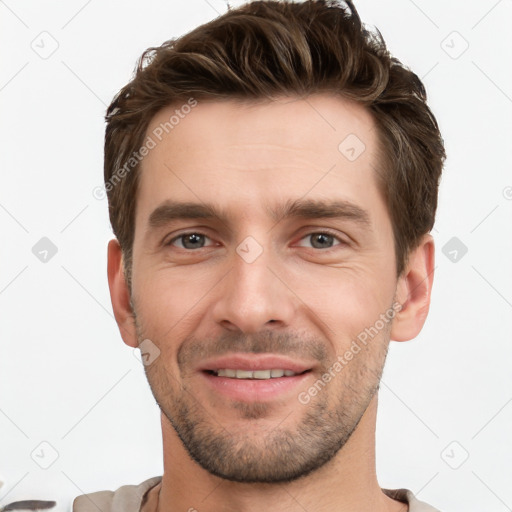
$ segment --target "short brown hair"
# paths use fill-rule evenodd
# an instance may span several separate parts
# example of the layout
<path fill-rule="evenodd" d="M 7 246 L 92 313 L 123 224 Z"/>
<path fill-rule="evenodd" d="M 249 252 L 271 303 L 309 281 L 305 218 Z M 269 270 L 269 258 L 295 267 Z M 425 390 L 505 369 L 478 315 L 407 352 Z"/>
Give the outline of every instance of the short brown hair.
<path fill-rule="evenodd" d="M 135 159 L 131 169 L 125 165 L 142 147 L 150 121 L 160 109 L 178 102 L 186 103 L 189 98 L 215 100 L 260 100 L 292 95 L 305 96 L 316 93 L 329 93 L 350 99 L 367 107 L 377 125 L 383 162 L 377 171 L 379 186 L 387 204 L 394 232 L 397 276 L 405 269 L 408 254 L 433 227 L 437 205 L 438 185 L 445 157 L 444 146 L 435 117 L 427 105 L 425 89 L 419 77 L 389 54 L 379 30 L 370 31 L 363 25 L 351 0 L 344 3 L 334 0 L 310 0 L 302 3 L 287 1 L 254 1 L 234 9 L 182 36 L 146 50 L 139 59 L 132 81 L 120 90 L 107 110 L 106 121 L 104 175 L 112 227 L 122 249 L 125 275 L 130 288 L 136 200 L 140 166 Z"/>

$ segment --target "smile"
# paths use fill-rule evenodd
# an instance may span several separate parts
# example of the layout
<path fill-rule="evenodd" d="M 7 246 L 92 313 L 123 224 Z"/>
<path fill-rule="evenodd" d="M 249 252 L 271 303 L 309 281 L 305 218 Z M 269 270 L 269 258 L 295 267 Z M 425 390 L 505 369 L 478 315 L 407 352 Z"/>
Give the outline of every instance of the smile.
<path fill-rule="evenodd" d="M 262 380 L 274 378 L 289 377 L 301 374 L 290 370 L 278 369 L 257 370 L 231 369 L 219 369 L 217 370 L 211 370 L 211 374 L 221 377 L 225 377 L 239 379 L 258 379 Z"/>

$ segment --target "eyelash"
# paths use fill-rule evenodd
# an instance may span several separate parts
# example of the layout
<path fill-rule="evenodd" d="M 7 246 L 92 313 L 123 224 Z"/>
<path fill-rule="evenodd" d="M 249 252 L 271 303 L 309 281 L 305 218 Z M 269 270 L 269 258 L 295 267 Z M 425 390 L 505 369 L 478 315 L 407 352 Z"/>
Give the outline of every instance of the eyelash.
<path fill-rule="evenodd" d="M 322 249 L 310 248 L 326 253 L 336 249 L 338 247 L 344 245 L 348 245 L 348 243 L 337 235 L 337 234 L 327 229 L 324 229 L 320 231 L 312 231 L 305 234 L 299 239 L 302 240 L 307 237 L 315 234 L 320 236 L 320 234 L 325 235 L 331 236 L 340 243 L 330 248 Z M 208 235 L 200 231 L 188 231 L 180 234 L 174 237 L 170 241 L 164 243 L 164 246 L 171 246 L 175 241 L 187 236 L 192 235 L 198 235 L 203 236 L 210 239 Z M 194 249 L 178 248 L 191 253 L 207 247 L 202 247 L 198 249 Z"/>

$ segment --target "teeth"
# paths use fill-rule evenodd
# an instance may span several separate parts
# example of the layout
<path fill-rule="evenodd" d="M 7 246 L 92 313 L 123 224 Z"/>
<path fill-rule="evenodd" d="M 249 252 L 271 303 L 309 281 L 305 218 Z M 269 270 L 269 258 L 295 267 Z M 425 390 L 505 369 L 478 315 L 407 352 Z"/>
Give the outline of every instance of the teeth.
<path fill-rule="evenodd" d="M 255 379 L 269 379 L 271 376 L 271 370 L 260 370 L 252 372 L 252 377 Z M 238 372 L 237 375 L 238 377 Z"/>
<path fill-rule="evenodd" d="M 293 376 L 297 374 L 291 370 L 275 369 L 250 371 L 237 369 L 238 370 L 230 369 L 220 369 L 216 371 L 217 376 L 234 378 L 245 379 L 258 379 L 263 380 L 273 378 L 278 378 L 284 376 Z"/>

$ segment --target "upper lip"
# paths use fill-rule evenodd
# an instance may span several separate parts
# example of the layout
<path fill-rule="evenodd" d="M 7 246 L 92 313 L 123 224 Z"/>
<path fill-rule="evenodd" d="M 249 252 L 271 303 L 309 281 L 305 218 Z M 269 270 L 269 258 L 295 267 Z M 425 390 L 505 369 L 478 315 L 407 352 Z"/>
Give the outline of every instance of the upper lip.
<path fill-rule="evenodd" d="M 301 373 L 312 368 L 312 365 L 291 359 L 280 355 L 266 354 L 251 355 L 247 354 L 236 354 L 208 360 L 202 363 L 199 368 L 199 371 L 225 369 L 236 369 L 252 371 L 260 370 L 277 369 L 290 370 L 296 373 Z"/>

